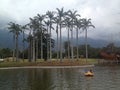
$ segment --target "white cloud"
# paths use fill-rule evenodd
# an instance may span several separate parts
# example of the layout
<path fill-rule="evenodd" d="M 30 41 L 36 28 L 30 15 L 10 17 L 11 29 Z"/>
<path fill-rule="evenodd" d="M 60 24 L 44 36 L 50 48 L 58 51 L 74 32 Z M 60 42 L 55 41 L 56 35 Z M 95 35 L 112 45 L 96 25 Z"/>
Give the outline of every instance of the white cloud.
<path fill-rule="evenodd" d="M 120 28 L 119 24 L 117 23 L 120 23 L 120 5 L 120 1 L 118 0 L 0 0 L 0 16 L 4 17 L 2 16 L 8 17 L 13 19 L 17 22 L 24 22 L 24 23 L 28 21 L 29 19 L 29 17 L 33 17 L 34 16 L 38 13 L 44 14 L 47 10 L 56 10 L 56 8 L 60 8 L 63 7 L 68 10 L 69 9 L 73 9 L 78 11 L 81 15 L 83 17 L 91 18 L 92 19 L 92 23 L 96 26 L 96 29 L 94 31 L 88 32 L 89 35 L 87 36 L 94 38 L 94 37 L 103 38 L 103 36 L 107 36 L 107 34 L 111 33 L 115 33 L 119 32 Z"/>

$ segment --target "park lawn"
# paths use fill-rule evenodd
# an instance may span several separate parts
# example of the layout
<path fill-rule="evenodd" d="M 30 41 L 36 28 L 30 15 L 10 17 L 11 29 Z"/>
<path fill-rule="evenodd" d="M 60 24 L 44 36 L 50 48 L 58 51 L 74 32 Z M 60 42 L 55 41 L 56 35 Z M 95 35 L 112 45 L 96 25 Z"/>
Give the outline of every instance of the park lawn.
<path fill-rule="evenodd" d="M 46 61 L 40 60 L 40 59 L 35 62 L 27 62 L 29 61 L 25 59 L 24 61 L 20 60 L 19 62 L 15 62 L 11 61 L 0 62 L 0 67 L 16 67 L 31 66 L 75 66 L 88 65 L 92 65 L 97 63 L 97 59 L 88 59 L 86 63 L 86 59 L 81 59 L 77 61 L 76 60 L 72 61 L 74 60 L 68 60 L 64 59 L 62 62 L 55 60 L 57 59 L 52 59 L 52 61 Z"/>

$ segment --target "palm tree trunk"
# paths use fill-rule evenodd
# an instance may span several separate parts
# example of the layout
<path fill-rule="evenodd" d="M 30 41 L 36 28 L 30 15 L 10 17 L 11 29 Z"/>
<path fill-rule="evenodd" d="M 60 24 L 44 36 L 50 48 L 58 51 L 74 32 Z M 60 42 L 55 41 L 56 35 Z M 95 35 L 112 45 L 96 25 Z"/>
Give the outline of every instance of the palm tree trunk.
<path fill-rule="evenodd" d="M 16 61 L 18 61 L 18 35 L 16 35 Z"/>
<path fill-rule="evenodd" d="M 87 40 L 87 29 L 85 29 L 85 41 L 86 53 L 86 63 L 88 58 L 88 53 Z"/>
<path fill-rule="evenodd" d="M 38 37 L 36 40 L 36 57 L 35 62 L 38 58 Z"/>
<path fill-rule="evenodd" d="M 33 37 L 33 60 L 32 60 L 34 63 L 35 59 L 35 37 Z"/>
<path fill-rule="evenodd" d="M 30 63 L 31 61 L 31 42 L 29 40 L 29 44 L 28 55 L 28 59 Z"/>
<path fill-rule="evenodd" d="M 50 26 L 50 61 L 52 58 L 52 54 L 51 43 L 51 35 L 52 37 L 51 32 L 51 23 Z"/>
<path fill-rule="evenodd" d="M 24 60 L 24 50 L 25 46 L 24 39 L 25 38 L 24 31 L 23 32 L 23 62 Z"/>
<path fill-rule="evenodd" d="M 28 56 L 28 61 L 30 62 L 31 61 L 30 58 L 30 40 L 28 40 L 28 52 L 27 50 Z"/>
<path fill-rule="evenodd" d="M 77 43 L 76 41 L 77 45 L 76 43 L 77 47 L 77 61 L 78 59 L 78 29 L 77 27 L 76 33 L 76 37 Z"/>
<path fill-rule="evenodd" d="M 68 59 L 70 59 L 70 45 L 69 34 L 69 26 L 68 28 Z"/>
<path fill-rule="evenodd" d="M 13 35 L 13 40 L 14 44 L 13 55 L 13 61 L 15 61 L 15 48 L 16 44 L 15 35 Z"/>
<path fill-rule="evenodd" d="M 42 37 L 42 30 L 41 32 L 41 59 L 43 59 L 43 49 L 42 40 L 43 42 Z"/>
<path fill-rule="evenodd" d="M 59 54 L 59 49 L 58 38 L 59 37 L 58 32 L 58 23 L 57 26 L 57 60 L 58 62 Z"/>
<path fill-rule="evenodd" d="M 61 23 L 60 25 L 60 62 L 62 62 L 62 39 L 61 36 L 62 38 L 61 33 Z"/>
<path fill-rule="evenodd" d="M 48 38 L 49 36 L 48 33 L 49 35 L 48 30 L 48 25 L 47 27 L 47 61 L 49 58 L 49 49 Z"/>
<path fill-rule="evenodd" d="M 74 59 L 73 56 L 73 28 L 71 31 L 71 49 L 72 61 Z"/>

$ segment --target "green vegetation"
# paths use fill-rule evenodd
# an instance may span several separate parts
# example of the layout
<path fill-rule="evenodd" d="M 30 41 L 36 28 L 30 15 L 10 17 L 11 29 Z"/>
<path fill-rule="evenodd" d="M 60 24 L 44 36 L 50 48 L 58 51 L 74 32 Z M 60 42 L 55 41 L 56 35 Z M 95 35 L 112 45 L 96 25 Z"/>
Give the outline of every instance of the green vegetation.
<path fill-rule="evenodd" d="M 113 44 L 111 44 L 109 45 L 105 48 L 94 48 L 87 44 L 87 29 L 90 27 L 96 28 L 95 27 L 91 22 L 91 19 L 81 18 L 79 13 L 75 10 L 72 10 L 64 11 L 64 8 L 58 9 L 57 7 L 56 11 L 47 11 L 46 14 L 38 14 L 32 18 L 28 18 L 30 19 L 30 22 L 25 25 L 21 25 L 11 22 L 8 24 L 8 28 L 13 35 L 14 50 L 13 48 L 13 50 L 6 48 L 8 49 L 0 49 L 0 57 L 2 58 L 6 58 L 5 62 L 2 62 L 0 63 L 1 67 L 6 66 L 20 66 L 43 65 L 75 65 L 92 64 L 96 63 L 96 60 L 87 58 L 100 58 L 100 52 L 106 50 L 106 49 L 111 47 L 111 45 L 112 45 L 112 53 L 113 51 Z M 85 45 L 78 45 L 79 33 L 85 31 Z M 63 29 L 67 31 L 67 35 L 68 39 L 62 46 L 62 36 L 63 32 L 62 31 Z M 52 49 L 55 47 L 55 40 L 52 38 L 53 30 L 55 30 L 57 35 L 57 46 L 56 44 L 57 49 L 55 50 Z M 23 36 L 23 42 L 22 40 L 23 45 L 22 46 L 22 50 L 19 49 L 19 43 L 18 45 L 19 35 L 22 34 Z M 76 44 L 74 44 L 73 39 L 73 34 L 76 33 L 76 41 L 75 39 Z M 25 47 L 25 42 L 29 43 L 27 47 Z M 12 57 L 13 58 L 9 60 L 8 57 Z M 81 58 L 86 58 L 86 62 L 85 59 L 79 59 Z M 25 34 L 27 34 L 26 36 L 25 38 Z M 52 59 L 55 58 L 55 60 Z M 64 45 L 64 49 L 63 47 Z"/>
<path fill-rule="evenodd" d="M 64 8 L 59 9 L 58 7 L 56 10 L 57 11 L 47 11 L 46 14 L 38 14 L 32 18 L 28 18 L 30 19 L 30 22 L 25 25 L 21 25 L 11 22 L 7 25 L 9 25 L 8 29 L 13 33 L 13 41 L 14 45 L 13 56 L 13 60 L 15 59 L 17 62 L 19 59 L 19 50 L 18 45 L 19 35 L 22 34 L 23 36 L 23 43 L 22 57 L 24 61 L 24 58 L 26 49 L 28 53 L 27 57 L 30 63 L 31 62 L 35 62 L 38 58 L 43 59 L 46 61 L 51 61 L 52 59 L 53 53 L 53 49 L 51 49 L 55 46 L 54 42 L 55 43 L 54 39 L 52 39 L 52 31 L 55 30 L 56 30 L 57 36 L 57 52 L 56 50 L 57 55 L 56 57 L 62 62 L 64 57 L 63 55 L 64 51 L 62 47 L 62 36 L 63 32 L 62 31 L 63 29 L 67 31 L 68 42 L 68 52 L 67 56 L 69 60 L 71 58 L 73 61 L 75 55 L 78 61 L 79 56 L 78 45 L 78 35 L 80 31 L 86 31 L 85 36 L 86 34 L 86 42 L 85 46 L 86 46 L 85 54 L 86 60 L 88 57 L 87 40 L 87 30 L 90 26 L 91 27 L 95 28 L 93 24 L 92 26 L 91 19 L 83 18 L 79 17 L 81 16 L 76 10 L 72 10 L 64 11 Z M 76 47 L 75 47 L 77 50 L 76 55 L 74 52 L 73 37 L 74 39 L 73 34 L 75 31 L 76 33 Z M 25 46 L 24 44 L 26 40 L 28 42 L 28 46 L 25 50 Z M 28 33 L 27 38 L 25 38 L 25 34 L 26 32 Z M 70 39 L 71 36 L 71 40 Z M 70 34 L 71 32 L 71 35 Z M 17 58 L 14 58 L 15 57 Z"/>
<path fill-rule="evenodd" d="M 24 61 L 18 62 L 13 62 L 11 61 L 7 62 L 9 61 L 1 62 L 0 63 L 0 67 L 16 67 L 31 66 L 76 66 L 87 65 L 96 64 L 97 63 L 97 59 L 88 59 L 86 64 L 86 59 L 81 59 L 77 61 L 71 61 L 64 59 L 63 62 L 60 62 L 55 59 L 51 60 L 53 61 L 48 61 L 38 60 L 35 62 L 28 62 L 28 60 L 26 60 L 23 62 Z"/>

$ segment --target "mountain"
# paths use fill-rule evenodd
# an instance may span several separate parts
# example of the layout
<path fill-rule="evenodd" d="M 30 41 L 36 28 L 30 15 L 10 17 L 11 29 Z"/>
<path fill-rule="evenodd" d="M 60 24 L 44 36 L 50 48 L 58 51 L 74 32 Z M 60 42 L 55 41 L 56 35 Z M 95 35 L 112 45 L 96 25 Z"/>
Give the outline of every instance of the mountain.
<path fill-rule="evenodd" d="M 11 33 L 7 30 L 0 30 L 0 48 L 13 48 L 14 47 L 13 42 L 13 34 Z M 107 45 L 109 43 L 107 41 L 98 39 L 94 39 L 88 38 L 88 44 L 92 46 L 93 47 L 103 47 Z M 79 45 L 85 44 L 85 38 L 83 37 L 82 36 L 79 40 Z M 20 35 L 19 38 L 19 48 L 22 48 L 22 35 Z M 67 37 L 63 37 L 62 39 L 62 43 L 63 42 L 67 40 Z M 73 41 L 74 47 L 76 45 L 76 41 L 74 37 Z M 120 42 L 115 43 L 118 45 L 120 45 Z M 55 44 L 56 46 L 56 43 Z"/>
<path fill-rule="evenodd" d="M 13 42 L 13 34 L 11 33 L 7 30 L 0 30 L 0 48 L 11 48 L 12 49 L 14 47 Z M 22 35 L 20 35 L 19 38 L 19 47 L 22 48 Z"/>
<path fill-rule="evenodd" d="M 97 47 L 95 48 L 99 47 L 103 47 L 107 45 L 108 44 L 107 41 L 98 39 L 94 39 L 88 38 L 88 40 L 87 40 L 89 45 L 93 47 Z M 85 44 L 85 38 L 84 37 L 80 37 L 78 41 L 78 44 L 81 45 Z M 63 44 L 66 40 L 67 42 L 67 38 L 65 37 L 63 37 L 62 40 Z M 74 47 L 76 44 L 76 39 L 74 37 L 73 42 Z M 56 39 L 55 38 L 55 40 L 56 40 Z M 70 40 L 71 40 L 71 39 L 70 38 Z"/>

